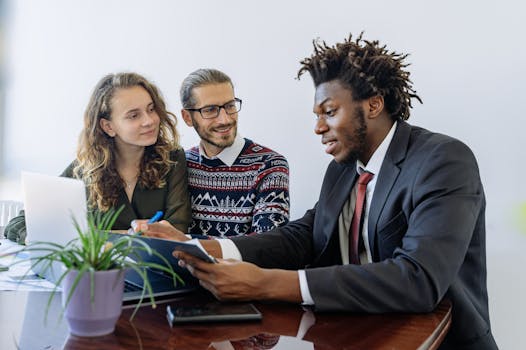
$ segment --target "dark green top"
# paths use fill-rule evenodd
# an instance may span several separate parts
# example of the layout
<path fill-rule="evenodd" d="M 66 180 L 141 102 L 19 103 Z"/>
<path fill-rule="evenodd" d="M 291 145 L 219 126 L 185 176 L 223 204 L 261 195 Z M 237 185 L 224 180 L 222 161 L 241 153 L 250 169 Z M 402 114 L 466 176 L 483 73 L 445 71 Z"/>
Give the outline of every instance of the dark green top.
<path fill-rule="evenodd" d="M 119 196 L 115 209 L 120 208 L 124 203 L 124 208 L 113 226 L 113 230 L 127 230 L 130 226 L 131 221 L 135 219 L 148 219 L 154 215 L 157 211 L 162 210 L 164 213 L 163 219 L 168 221 L 179 230 L 186 233 L 191 220 L 191 208 L 189 199 L 187 171 L 185 155 L 182 149 L 171 152 L 170 159 L 175 162 L 166 177 L 166 186 L 158 189 L 145 189 L 138 183 L 135 188 L 130 202 L 123 187 L 119 192 Z M 4 234 L 8 239 L 24 244 L 26 236 L 25 216 L 22 210 L 19 215 L 11 220 L 5 228 Z M 76 162 L 72 162 L 64 171 L 60 176 L 73 178 L 73 169 Z"/>

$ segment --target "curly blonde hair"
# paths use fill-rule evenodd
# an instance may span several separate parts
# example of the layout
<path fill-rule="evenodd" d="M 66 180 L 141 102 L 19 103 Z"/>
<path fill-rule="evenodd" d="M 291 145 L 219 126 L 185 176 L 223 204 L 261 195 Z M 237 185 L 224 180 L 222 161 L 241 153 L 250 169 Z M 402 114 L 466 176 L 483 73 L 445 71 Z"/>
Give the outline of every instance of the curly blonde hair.
<path fill-rule="evenodd" d="M 140 166 L 139 176 L 137 182 L 146 189 L 163 188 L 167 184 L 164 179 L 171 167 L 170 152 L 181 148 L 179 144 L 179 136 L 176 129 L 177 121 L 174 114 L 166 110 L 166 105 L 157 87 L 139 74 L 133 73 L 108 74 L 98 82 L 92 94 L 84 115 L 84 126 L 79 138 L 74 175 L 84 181 L 88 190 L 88 204 L 91 209 L 106 211 L 116 205 L 120 190 L 124 187 L 124 183 L 117 171 L 115 163 L 116 147 L 114 138 L 108 136 L 102 129 L 100 125 L 100 118 L 111 119 L 111 106 L 112 98 L 117 90 L 139 86 L 144 88 L 150 95 L 160 119 L 159 134 L 156 143 L 146 147 Z"/>

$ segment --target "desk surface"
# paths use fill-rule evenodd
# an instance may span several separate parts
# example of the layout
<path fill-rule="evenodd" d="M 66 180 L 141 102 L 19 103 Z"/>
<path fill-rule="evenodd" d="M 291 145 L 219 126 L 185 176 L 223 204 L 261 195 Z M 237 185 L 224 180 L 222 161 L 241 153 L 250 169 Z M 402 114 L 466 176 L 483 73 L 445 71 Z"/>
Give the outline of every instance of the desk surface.
<path fill-rule="evenodd" d="M 160 303 L 156 309 L 143 305 L 132 322 L 128 321 L 133 309 L 124 309 L 113 334 L 96 338 L 83 338 L 69 335 L 65 320 L 58 322 L 60 310 L 60 295 L 52 301 L 46 326 L 43 321 L 45 308 L 49 294 L 45 292 L 4 292 L 0 293 L 0 328 L 2 333 L 0 349 L 15 349 L 17 344 L 22 349 L 198 349 L 315 349 L 436 349 L 449 329 L 451 320 L 451 304 L 446 301 L 441 303 L 432 314 L 389 314 L 377 315 L 330 313 L 312 313 L 296 305 L 269 303 L 254 303 L 263 314 L 263 320 L 259 322 L 214 323 L 176 325 L 171 329 L 166 319 L 166 303 Z M 177 299 L 167 303 L 178 303 Z"/>

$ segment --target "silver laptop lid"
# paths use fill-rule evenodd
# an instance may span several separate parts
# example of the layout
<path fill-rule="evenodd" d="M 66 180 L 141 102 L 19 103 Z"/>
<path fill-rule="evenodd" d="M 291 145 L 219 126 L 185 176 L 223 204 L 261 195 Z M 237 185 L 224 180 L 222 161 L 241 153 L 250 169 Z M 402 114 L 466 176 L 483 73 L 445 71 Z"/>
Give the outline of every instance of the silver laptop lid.
<path fill-rule="evenodd" d="M 73 215 L 82 229 L 87 228 L 87 206 L 85 188 L 83 181 L 74 179 L 28 172 L 22 172 L 22 186 L 25 211 L 27 238 L 27 243 L 42 241 L 64 244 L 78 236 L 73 224 Z M 44 277 L 56 282 L 57 277 L 44 273 Z M 32 257 L 38 256 L 38 252 L 32 252 Z M 34 271 L 40 275 L 44 271 Z"/>

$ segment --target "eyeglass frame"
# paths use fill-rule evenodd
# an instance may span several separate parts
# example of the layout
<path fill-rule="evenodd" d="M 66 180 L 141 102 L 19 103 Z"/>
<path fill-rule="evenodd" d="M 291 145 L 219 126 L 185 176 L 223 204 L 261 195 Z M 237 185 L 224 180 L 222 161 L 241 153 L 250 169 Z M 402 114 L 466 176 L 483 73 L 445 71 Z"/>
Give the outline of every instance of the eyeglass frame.
<path fill-rule="evenodd" d="M 192 112 L 199 112 L 202 118 L 205 119 L 214 119 L 218 117 L 221 111 L 221 109 L 223 109 L 227 115 L 232 115 L 237 113 L 241 110 L 242 104 L 242 100 L 236 97 L 234 99 L 227 102 L 222 105 L 215 105 L 213 104 L 204 106 L 200 108 L 183 108 L 187 111 Z M 217 107 L 218 111 L 215 117 L 207 117 L 203 116 L 202 111 L 202 110 L 206 108 L 210 108 L 211 107 Z M 239 108 L 236 112 L 232 113 L 230 113 L 226 110 L 225 106 L 233 102 L 238 102 L 239 104 Z"/>

